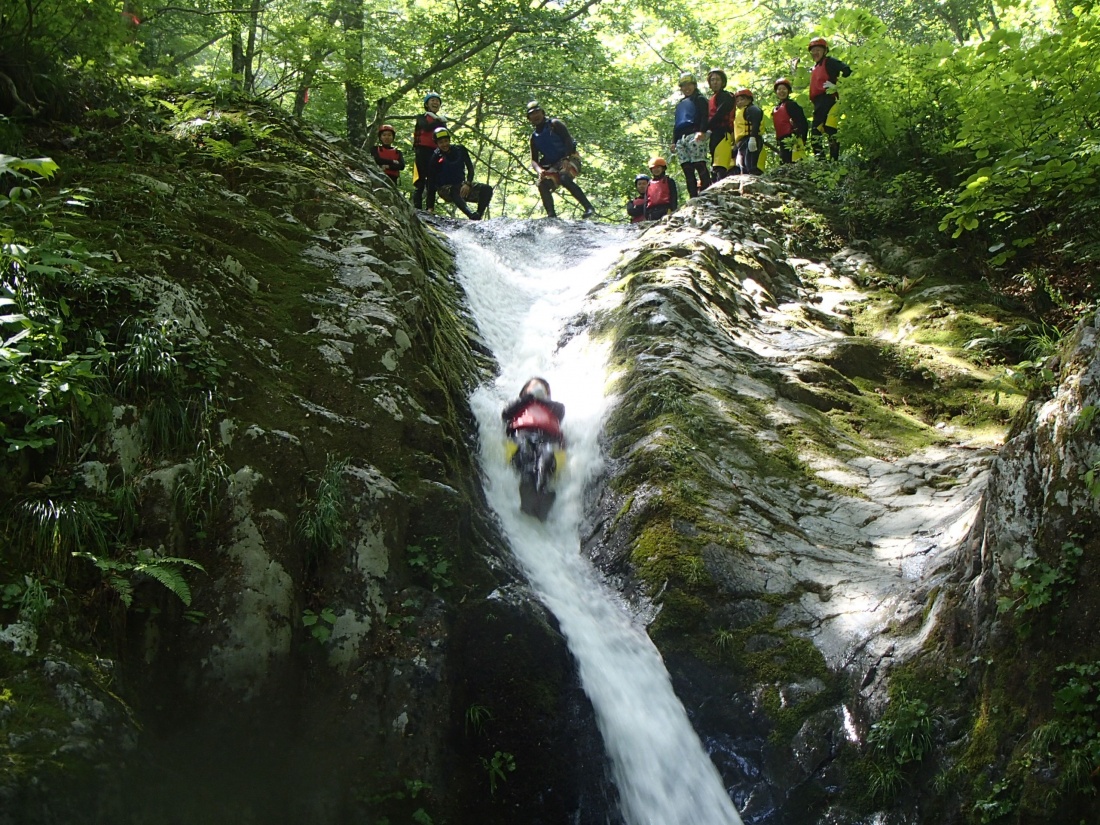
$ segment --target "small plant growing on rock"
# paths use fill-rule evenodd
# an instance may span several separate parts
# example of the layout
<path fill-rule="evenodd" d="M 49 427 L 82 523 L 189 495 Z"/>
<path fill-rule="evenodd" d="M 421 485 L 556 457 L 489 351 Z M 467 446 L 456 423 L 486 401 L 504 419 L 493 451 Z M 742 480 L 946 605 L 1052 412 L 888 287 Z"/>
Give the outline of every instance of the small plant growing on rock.
<path fill-rule="evenodd" d="M 302 616 L 302 624 L 309 629 L 312 637 L 322 645 L 331 637 L 337 617 L 332 608 L 323 608 L 319 614 L 309 609 L 305 610 Z"/>
<path fill-rule="evenodd" d="M 1069 587 L 1075 583 L 1076 568 L 1085 551 L 1076 543 L 1081 537 L 1076 535 L 1062 544 L 1060 557 L 1054 566 L 1036 557 L 1021 558 L 1016 562 L 1010 581 L 1015 595 L 1001 597 L 998 601 L 998 613 L 1013 612 L 1020 622 L 1020 631 L 1025 636 L 1030 633 L 1033 614 L 1056 599 L 1064 602 Z"/>
<path fill-rule="evenodd" d="M 515 771 L 516 767 L 514 756 L 510 753 L 497 750 L 492 758 L 481 757 L 481 764 L 488 773 L 491 795 L 495 797 L 498 784 L 507 780 L 506 774 Z"/>
<path fill-rule="evenodd" d="M 336 547 L 347 525 L 347 490 L 343 475 L 350 462 L 347 458 L 338 460 L 330 455 L 313 496 L 306 499 L 303 503 L 296 526 L 297 533 L 307 543 L 314 558 L 323 551 L 329 551 Z"/>
<path fill-rule="evenodd" d="M 465 716 L 465 728 L 467 735 L 472 727 L 474 732 L 480 735 L 483 731 L 484 723 L 488 720 L 493 718 L 491 713 L 488 708 L 480 704 L 474 703 L 467 708 Z"/>

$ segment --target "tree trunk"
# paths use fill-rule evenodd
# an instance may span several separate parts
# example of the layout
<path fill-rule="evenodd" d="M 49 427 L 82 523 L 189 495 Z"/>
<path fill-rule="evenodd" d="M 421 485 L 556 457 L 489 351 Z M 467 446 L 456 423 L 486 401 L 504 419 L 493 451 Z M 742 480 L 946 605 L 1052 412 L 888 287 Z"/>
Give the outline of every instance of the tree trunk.
<path fill-rule="evenodd" d="M 234 29 L 231 35 L 232 73 L 231 87 L 238 90 L 242 88 L 242 81 L 244 76 L 245 62 L 245 51 L 239 27 Z M 235 16 L 229 19 L 236 21 Z"/>
<path fill-rule="evenodd" d="M 261 8 L 261 0 L 252 0 L 249 12 L 249 18 L 247 48 L 244 57 L 244 67 L 243 71 L 244 89 L 247 93 L 253 93 L 255 88 L 256 38 Z"/>
<path fill-rule="evenodd" d="M 363 47 L 362 37 L 364 22 L 363 8 L 361 0 L 347 0 L 342 15 L 344 31 L 345 81 L 347 136 L 350 143 L 359 149 L 366 143 L 367 129 L 367 113 L 365 91 L 361 83 L 362 71 Z"/>

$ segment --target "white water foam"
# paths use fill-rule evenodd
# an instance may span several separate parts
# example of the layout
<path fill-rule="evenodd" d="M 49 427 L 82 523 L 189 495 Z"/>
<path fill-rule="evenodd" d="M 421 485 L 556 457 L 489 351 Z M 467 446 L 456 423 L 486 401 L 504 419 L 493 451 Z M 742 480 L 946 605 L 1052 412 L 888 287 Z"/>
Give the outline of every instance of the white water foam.
<path fill-rule="evenodd" d="M 607 349 L 581 331 L 559 347 L 569 321 L 583 310 L 592 310 L 587 294 L 604 279 L 628 237 L 625 229 L 498 220 L 450 232 L 457 251 L 459 277 L 482 335 L 499 362 L 501 374 L 495 382 L 477 389 L 470 400 L 479 423 L 487 497 L 500 519 L 518 561 L 540 599 L 554 613 L 576 661 L 584 689 L 591 700 L 609 757 L 628 825 L 741 825 L 741 820 L 673 689 L 659 652 L 613 591 L 606 587 L 579 550 L 584 488 L 602 467 L 598 436 L 609 403 Z M 567 406 L 563 429 L 568 445 L 567 465 L 559 480 L 557 500 L 545 525 L 519 512 L 518 479 L 506 463 L 500 410 L 515 397 L 522 384 L 534 374 L 549 379 L 554 398 Z"/>

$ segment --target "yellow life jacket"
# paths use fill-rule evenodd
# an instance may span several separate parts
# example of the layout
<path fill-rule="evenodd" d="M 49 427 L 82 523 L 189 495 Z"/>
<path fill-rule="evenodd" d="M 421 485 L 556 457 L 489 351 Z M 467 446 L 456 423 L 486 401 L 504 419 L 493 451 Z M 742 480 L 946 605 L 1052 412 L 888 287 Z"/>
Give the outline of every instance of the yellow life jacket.
<path fill-rule="evenodd" d="M 748 135 L 750 130 L 749 125 L 744 116 L 745 109 L 741 108 L 735 108 L 732 120 L 734 139 L 735 143 L 739 141 L 744 137 Z"/>

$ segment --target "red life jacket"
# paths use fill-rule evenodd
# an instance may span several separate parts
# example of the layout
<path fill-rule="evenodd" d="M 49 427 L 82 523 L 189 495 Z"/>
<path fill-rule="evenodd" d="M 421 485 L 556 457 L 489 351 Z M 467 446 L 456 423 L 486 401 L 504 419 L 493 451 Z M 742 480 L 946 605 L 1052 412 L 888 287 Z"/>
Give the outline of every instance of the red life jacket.
<path fill-rule="evenodd" d="M 827 57 L 823 57 L 821 61 L 815 65 L 811 73 L 810 87 L 809 94 L 811 100 L 815 99 L 821 95 L 825 94 L 825 82 L 831 79 L 829 76 L 826 66 Z"/>
<path fill-rule="evenodd" d="M 632 205 L 636 208 L 644 209 L 646 199 L 645 196 L 639 196 L 632 201 Z M 631 218 L 631 224 L 645 221 L 644 212 Z"/>
<path fill-rule="evenodd" d="M 772 115 L 773 124 L 777 139 L 782 139 L 792 134 L 794 130 L 793 122 L 787 110 L 787 101 L 785 100 L 774 109 Z"/>
<path fill-rule="evenodd" d="M 510 423 L 510 428 L 516 430 L 534 429 L 542 431 L 555 438 L 561 438 L 560 423 L 548 407 L 536 400 L 526 406 Z"/>
<path fill-rule="evenodd" d="M 378 144 L 375 148 L 379 160 L 388 162 L 391 161 L 397 161 L 400 157 L 400 153 L 397 147 Z M 395 180 L 399 179 L 400 171 L 387 167 L 383 167 L 383 171 L 390 177 Z"/>
<path fill-rule="evenodd" d="M 434 149 L 437 146 L 434 135 L 434 130 L 444 124 L 430 112 L 425 112 L 425 114 L 417 118 L 415 127 L 413 140 L 414 146 Z"/>
<path fill-rule="evenodd" d="M 669 184 L 669 179 L 667 174 L 657 178 L 653 178 L 648 186 L 646 194 L 646 208 L 648 209 L 653 207 L 670 205 L 671 201 L 671 194 Z"/>

